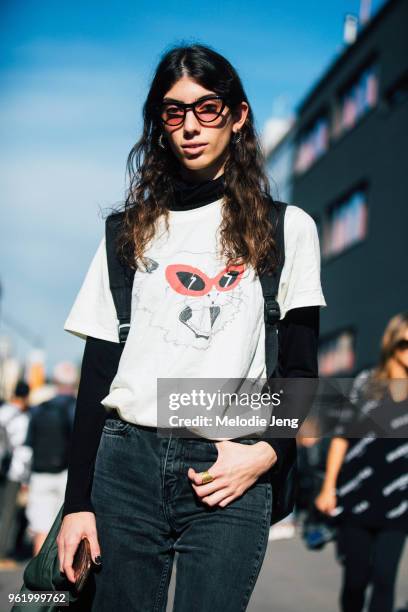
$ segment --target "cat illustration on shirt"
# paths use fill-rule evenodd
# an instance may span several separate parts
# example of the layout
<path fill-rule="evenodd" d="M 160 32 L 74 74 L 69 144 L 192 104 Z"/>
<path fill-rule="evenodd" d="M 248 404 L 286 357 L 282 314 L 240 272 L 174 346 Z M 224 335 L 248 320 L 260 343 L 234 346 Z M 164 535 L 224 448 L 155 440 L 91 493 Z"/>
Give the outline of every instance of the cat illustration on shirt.
<path fill-rule="evenodd" d="M 176 262 L 159 262 L 149 256 L 146 264 L 135 277 L 133 290 L 134 304 L 131 309 L 148 311 L 151 315 L 150 325 L 164 329 L 164 341 L 194 347 L 200 349 L 206 348 L 214 335 L 222 331 L 238 314 L 243 306 L 245 294 L 241 281 L 246 278 L 246 268 L 243 264 L 227 266 L 216 259 L 212 253 L 195 253 L 187 252 L 178 253 Z M 158 300 L 164 300 L 167 313 L 166 326 L 163 327 L 163 316 L 159 315 Z M 154 281 L 156 286 L 153 290 L 147 291 L 147 285 Z"/>

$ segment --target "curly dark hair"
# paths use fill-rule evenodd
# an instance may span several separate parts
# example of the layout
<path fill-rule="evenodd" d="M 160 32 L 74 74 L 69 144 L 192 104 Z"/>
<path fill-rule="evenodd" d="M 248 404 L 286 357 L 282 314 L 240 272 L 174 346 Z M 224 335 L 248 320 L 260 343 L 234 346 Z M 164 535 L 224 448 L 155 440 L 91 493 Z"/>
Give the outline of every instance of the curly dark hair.
<path fill-rule="evenodd" d="M 162 130 L 159 111 L 160 104 L 167 91 L 181 78 L 186 76 L 224 98 L 232 113 L 243 100 L 247 103 L 249 108 L 246 120 L 240 131 L 242 139 L 236 144 L 230 141 L 227 159 L 224 169 L 225 194 L 223 198 L 222 220 L 220 230 L 220 246 L 228 264 L 250 264 L 258 273 L 265 272 L 271 273 L 275 269 L 277 254 L 273 231 L 268 215 L 271 199 L 269 183 L 264 167 L 264 157 L 254 125 L 253 114 L 239 76 L 229 61 L 208 46 L 192 44 L 173 47 L 163 55 L 155 71 L 143 110 L 143 134 L 128 155 L 126 168 L 129 184 L 123 209 L 124 217 L 118 240 L 118 253 L 124 262 L 134 270 L 137 266 L 137 260 L 144 262 L 143 252 L 155 233 L 155 223 L 159 216 L 164 215 L 165 228 L 168 232 L 168 211 L 173 193 L 173 181 L 179 173 L 180 163 L 168 147 L 163 148 L 158 143 Z"/>

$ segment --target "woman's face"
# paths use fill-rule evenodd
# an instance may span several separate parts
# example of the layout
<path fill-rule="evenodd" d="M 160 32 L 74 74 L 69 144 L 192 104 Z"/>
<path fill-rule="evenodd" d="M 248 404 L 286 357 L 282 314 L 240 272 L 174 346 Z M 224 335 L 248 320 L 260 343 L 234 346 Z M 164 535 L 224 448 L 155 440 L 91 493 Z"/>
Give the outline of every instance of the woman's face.
<path fill-rule="evenodd" d="M 198 120 L 192 110 L 188 109 L 183 124 L 176 126 L 163 124 L 163 139 L 167 139 L 169 146 L 181 165 L 181 174 L 186 180 L 199 181 L 216 178 L 221 175 L 227 158 L 230 139 L 243 126 L 249 110 L 247 103 L 243 101 L 233 115 L 227 105 L 220 116 L 210 123 L 204 124 Z M 216 95 L 214 91 L 209 90 L 203 87 L 189 77 L 182 77 L 168 90 L 163 98 L 163 102 L 170 98 L 186 104 L 193 103 L 202 97 L 211 94 Z M 196 148 L 188 148 L 188 146 L 202 144 L 202 146 Z"/>

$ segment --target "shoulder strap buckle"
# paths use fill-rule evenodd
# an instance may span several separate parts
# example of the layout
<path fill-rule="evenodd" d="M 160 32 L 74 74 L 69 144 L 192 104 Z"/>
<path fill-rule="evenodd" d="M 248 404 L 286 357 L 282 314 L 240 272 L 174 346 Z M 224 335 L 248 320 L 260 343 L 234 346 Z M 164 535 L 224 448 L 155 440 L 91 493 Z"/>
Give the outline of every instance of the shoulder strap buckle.
<path fill-rule="evenodd" d="M 275 325 L 280 319 L 281 312 L 279 304 L 275 298 L 267 296 L 265 296 L 264 301 L 264 317 L 266 325 Z"/>
<path fill-rule="evenodd" d="M 124 323 L 119 322 L 118 327 L 119 342 L 122 343 L 126 343 L 130 327 L 130 323 Z"/>

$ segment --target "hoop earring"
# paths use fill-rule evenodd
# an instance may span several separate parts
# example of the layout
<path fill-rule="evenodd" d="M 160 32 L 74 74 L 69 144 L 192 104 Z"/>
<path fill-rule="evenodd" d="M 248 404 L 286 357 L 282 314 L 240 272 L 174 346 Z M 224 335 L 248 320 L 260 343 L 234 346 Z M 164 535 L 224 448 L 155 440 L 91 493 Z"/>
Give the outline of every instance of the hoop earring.
<path fill-rule="evenodd" d="M 161 148 L 166 149 L 166 145 L 164 144 L 162 139 L 163 137 L 163 133 L 161 133 L 159 139 L 158 138 L 158 143 Z"/>
<path fill-rule="evenodd" d="M 241 131 L 238 130 L 234 135 L 234 137 L 232 139 L 233 144 L 235 145 L 240 142 L 241 138 Z"/>

